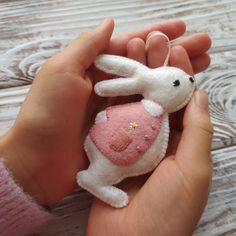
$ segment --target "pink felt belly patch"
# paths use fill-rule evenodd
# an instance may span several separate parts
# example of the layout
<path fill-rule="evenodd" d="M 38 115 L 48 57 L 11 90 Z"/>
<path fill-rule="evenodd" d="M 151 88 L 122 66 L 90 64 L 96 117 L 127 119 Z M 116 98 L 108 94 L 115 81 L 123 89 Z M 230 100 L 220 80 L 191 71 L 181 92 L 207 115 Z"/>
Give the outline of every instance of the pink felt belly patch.
<path fill-rule="evenodd" d="M 114 164 L 122 166 L 129 165 L 135 163 L 149 148 L 157 137 L 163 120 L 163 115 L 156 117 L 152 116 L 146 111 L 141 102 L 136 102 L 138 103 L 133 103 L 122 105 L 113 106 L 106 109 L 106 113 L 107 119 L 105 122 L 94 124 L 89 133 L 92 140 L 100 152 L 108 159 Z"/>

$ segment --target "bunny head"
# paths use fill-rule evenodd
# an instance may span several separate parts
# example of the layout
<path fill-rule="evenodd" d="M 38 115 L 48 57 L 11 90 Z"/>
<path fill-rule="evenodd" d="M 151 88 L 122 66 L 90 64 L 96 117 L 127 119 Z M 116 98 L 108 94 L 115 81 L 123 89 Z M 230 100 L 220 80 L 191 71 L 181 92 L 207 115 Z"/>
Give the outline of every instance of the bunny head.
<path fill-rule="evenodd" d="M 95 91 L 99 96 L 108 97 L 122 96 L 140 94 L 146 99 L 159 103 L 164 109 L 168 113 L 177 111 L 186 105 L 190 99 L 195 89 L 195 83 L 194 78 L 183 71 L 175 67 L 164 66 L 155 69 L 151 69 L 136 61 L 123 57 L 111 55 L 100 55 L 95 61 L 95 66 L 101 70 L 108 73 L 122 76 L 122 78 L 102 81 L 95 85 Z"/>
<path fill-rule="evenodd" d="M 195 87 L 195 83 L 194 78 L 186 73 L 180 69 L 175 67 L 164 66 L 154 69 L 148 69 L 150 73 L 146 73 L 146 76 L 143 82 L 143 90 L 142 94 L 145 99 L 151 100 L 158 103 L 163 107 L 166 112 L 170 113 L 179 110 L 187 104 L 191 97 L 194 91 Z"/>

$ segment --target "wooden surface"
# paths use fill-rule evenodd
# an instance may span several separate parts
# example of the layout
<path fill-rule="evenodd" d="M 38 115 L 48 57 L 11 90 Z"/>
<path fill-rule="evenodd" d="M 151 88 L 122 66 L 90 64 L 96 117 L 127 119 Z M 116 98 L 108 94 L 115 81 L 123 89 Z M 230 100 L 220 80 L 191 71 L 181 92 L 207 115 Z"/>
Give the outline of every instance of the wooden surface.
<path fill-rule="evenodd" d="M 200 87 L 209 91 L 211 116 L 214 126 L 213 154 L 214 166 L 213 184 L 208 204 L 194 235 L 200 236 L 236 235 L 236 0 L 158 0 L 154 1 L 140 0 L 60 0 L 56 1 L 44 0 L 0 0 L 0 25 L 1 29 L 0 42 L 0 132 L 1 135 L 12 125 L 31 83 L 35 73 L 45 59 L 62 49 L 72 39 L 82 31 L 95 25 L 107 16 L 114 16 L 116 23 L 116 29 L 115 34 L 146 26 L 152 23 L 172 18 L 181 18 L 185 20 L 188 26 L 188 33 L 203 31 L 208 32 L 213 40 L 213 46 L 211 50 L 212 64 L 207 71 L 197 76 Z M 79 188 L 73 195 L 69 196 L 51 209 L 60 216 L 59 221 L 52 224 L 37 234 L 42 236 L 51 235 L 84 235 L 91 196 Z"/>

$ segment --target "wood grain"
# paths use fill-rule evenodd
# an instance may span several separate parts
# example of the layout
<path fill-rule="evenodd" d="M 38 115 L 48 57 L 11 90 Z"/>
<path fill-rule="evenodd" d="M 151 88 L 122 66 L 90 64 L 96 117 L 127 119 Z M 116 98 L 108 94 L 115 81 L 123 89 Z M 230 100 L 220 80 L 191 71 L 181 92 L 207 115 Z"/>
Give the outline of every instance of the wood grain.
<path fill-rule="evenodd" d="M 214 165 L 214 174 L 212 190 L 207 207 L 195 233 L 196 236 L 236 235 L 236 120 L 236 0 L 230 0 L 161 0 L 157 1 L 135 0 L 122 0 L 118 1 L 110 0 L 58 0 L 54 1 L 44 0 L 18 0 L 6 1 L 0 0 L 0 25 L 1 29 L 0 46 L 0 135 L 7 131 L 12 125 L 33 79 L 35 74 L 46 59 L 61 50 L 74 38 L 81 32 L 94 26 L 107 16 L 115 17 L 116 27 L 115 34 L 121 33 L 172 18 L 181 18 L 186 21 L 188 28 L 187 34 L 202 31 L 208 32 L 214 41 L 211 50 L 212 64 L 207 71 L 197 76 L 199 87 L 209 91 L 211 117 L 214 125 L 213 155 Z M 84 235 L 87 217 L 91 200 L 91 195 L 79 189 L 75 193 L 62 200 L 58 205 L 52 207 L 52 211 L 59 215 L 59 220 L 51 224 L 36 235 Z"/>
<path fill-rule="evenodd" d="M 236 146 L 232 146 L 216 150 L 212 152 L 212 156 L 214 163 L 214 172 L 213 177 L 212 188 L 208 202 L 207 206 L 201 220 L 195 233 L 195 235 L 207 235 L 211 236 L 230 235 L 236 235 L 236 171 L 235 173 L 236 167 Z"/>

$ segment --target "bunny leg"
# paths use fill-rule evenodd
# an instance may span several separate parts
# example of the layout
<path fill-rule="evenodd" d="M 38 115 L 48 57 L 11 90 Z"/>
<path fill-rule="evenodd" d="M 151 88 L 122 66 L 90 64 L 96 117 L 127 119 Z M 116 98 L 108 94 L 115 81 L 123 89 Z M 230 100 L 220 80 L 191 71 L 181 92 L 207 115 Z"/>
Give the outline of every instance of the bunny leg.
<path fill-rule="evenodd" d="M 117 208 L 121 208 L 127 205 L 128 203 L 128 197 L 127 193 L 116 187 L 112 186 L 102 186 L 99 190 L 99 196 L 97 196 L 98 198 L 112 206 Z"/>
<path fill-rule="evenodd" d="M 80 186 L 90 192 L 98 198 L 114 207 L 119 208 L 126 206 L 128 203 L 128 195 L 123 191 L 113 186 L 108 186 L 105 184 L 101 182 L 103 181 L 99 178 L 99 174 L 96 175 L 95 173 L 90 170 L 92 169 L 90 169 L 79 172 L 77 175 L 77 181 Z"/>
<path fill-rule="evenodd" d="M 77 181 L 80 186 L 90 192 L 97 197 L 103 201 L 115 207 L 119 208 L 124 206 L 128 204 L 128 195 L 123 191 L 111 185 L 121 181 L 117 181 L 122 177 L 123 173 L 117 170 L 117 166 L 115 166 L 102 155 L 91 140 L 90 136 L 87 136 L 85 143 L 85 149 L 88 157 L 90 161 L 90 165 L 88 169 L 80 172 L 77 175 Z M 99 118 L 97 122 L 103 122 L 105 115 L 102 111 L 98 118 Z"/>

